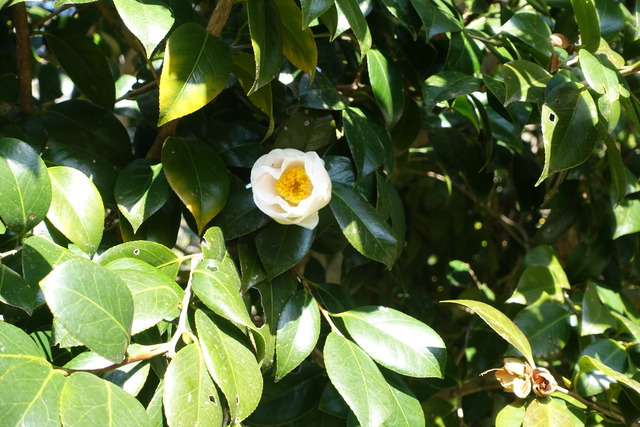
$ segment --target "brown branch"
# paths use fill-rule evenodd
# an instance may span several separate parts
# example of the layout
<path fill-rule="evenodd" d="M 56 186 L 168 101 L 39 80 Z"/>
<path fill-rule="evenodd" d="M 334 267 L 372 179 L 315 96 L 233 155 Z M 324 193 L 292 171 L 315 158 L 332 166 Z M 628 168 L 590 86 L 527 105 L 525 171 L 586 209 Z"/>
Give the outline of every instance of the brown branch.
<path fill-rule="evenodd" d="M 232 8 L 235 0 L 218 0 L 218 1 L 208 23 L 206 29 L 206 31 L 212 35 L 217 36 L 221 34 L 224 27 L 229 17 Z"/>
<path fill-rule="evenodd" d="M 600 406 L 593 402 L 591 402 L 583 397 L 573 392 L 562 387 L 557 387 L 557 391 L 565 394 L 579 401 L 592 410 L 597 411 L 608 417 L 624 424 L 626 422 L 624 418 L 621 414 L 614 412 Z"/>
<path fill-rule="evenodd" d="M 20 108 L 23 113 L 32 114 L 34 111 L 32 92 L 32 80 L 33 76 L 32 63 L 32 54 L 30 42 L 30 28 L 26 11 L 26 4 L 22 2 L 12 6 L 12 11 L 16 35 L 17 57 L 17 72 L 19 87 L 19 102 Z"/>
<path fill-rule="evenodd" d="M 51 13 L 35 23 L 31 24 L 30 28 L 31 28 L 32 31 L 42 26 L 47 22 L 63 12 L 69 9 L 78 6 L 75 4 L 66 4 Z"/>
<path fill-rule="evenodd" d="M 151 148 L 147 153 L 146 158 L 154 160 L 160 160 L 161 158 L 162 147 L 166 139 L 171 136 L 175 133 L 180 119 L 176 119 L 167 123 L 159 128 L 159 131 Z"/>

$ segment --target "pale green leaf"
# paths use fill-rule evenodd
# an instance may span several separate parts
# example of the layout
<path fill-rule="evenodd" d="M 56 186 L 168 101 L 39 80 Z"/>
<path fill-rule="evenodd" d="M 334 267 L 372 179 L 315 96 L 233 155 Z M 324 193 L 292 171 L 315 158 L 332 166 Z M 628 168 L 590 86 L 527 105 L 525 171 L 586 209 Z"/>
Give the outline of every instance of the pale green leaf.
<path fill-rule="evenodd" d="M 155 49 L 164 38 L 175 22 L 171 9 L 162 0 L 114 0 L 114 4 L 118 13 L 127 27 L 140 41 L 144 47 L 146 52 L 146 56 L 150 58 Z"/>

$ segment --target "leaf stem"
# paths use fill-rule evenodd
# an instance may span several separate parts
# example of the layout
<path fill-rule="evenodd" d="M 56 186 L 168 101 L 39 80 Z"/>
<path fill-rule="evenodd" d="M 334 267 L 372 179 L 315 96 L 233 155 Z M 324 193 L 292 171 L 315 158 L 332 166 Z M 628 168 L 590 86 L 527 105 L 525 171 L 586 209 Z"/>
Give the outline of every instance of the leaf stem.
<path fill-rule="evenodd" d="M 31 24 L 30 28 L 33 30 L 42 26 L 47 22 L 63 12 L 71 8 L 79 6 L 76 4 L 67 4 L 63 6 L 52 12 L 51 13 L 35 23 Z"/>
<path fill-rule="evenodd" d="M 310 288 L 309 283 L 305 277 L 296 269 L 294 269 L 296 275 L 302 284 L 306 292 L 310 294 L 316 303 L 319 310 L 331 328 L 332 331 L 335 332 L 341 336 L 344 337 L 344 336 L 335 324 L 331 318 L 332 314 L 328 312 L 316 298 Z"/>
<path fill-rule="evenodd" d="M 624 424 L 625 420 L 623 416 L 616 412 L 611 411 L 600 406 L 595 403 L 585 399 L 585 398 L 569 390 L 559 386 L 556 389 L 556 390 L 569 396 L 581 402 L 590 409 L 597 411 L 608 417 L 613 419 Z"/>

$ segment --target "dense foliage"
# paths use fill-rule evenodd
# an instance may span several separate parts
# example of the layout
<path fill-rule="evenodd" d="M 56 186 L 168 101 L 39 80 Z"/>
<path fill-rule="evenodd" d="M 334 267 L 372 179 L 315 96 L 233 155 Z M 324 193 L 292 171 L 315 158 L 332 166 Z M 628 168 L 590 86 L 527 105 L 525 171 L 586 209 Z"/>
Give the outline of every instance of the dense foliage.
<path fill-rule="evenodd" d="M 94 0 L 29 2 L 0 0 L 0 425 L 171 425 L 415 426 L 426 425 L 628 425 L 640 420 L 640 148 L 640 79 L 640 6 L 629 0 Z M 331 202 L 322 198 L 295 221 L 266 215 L 256 204 L 250 183 L 253 163 L 276 148 L 319 153 L 330 178 Z M 303 191 L 292 199 L 295 206 L 309 195 Z M 290 179 L 307 179 L 301 168 Z"/>

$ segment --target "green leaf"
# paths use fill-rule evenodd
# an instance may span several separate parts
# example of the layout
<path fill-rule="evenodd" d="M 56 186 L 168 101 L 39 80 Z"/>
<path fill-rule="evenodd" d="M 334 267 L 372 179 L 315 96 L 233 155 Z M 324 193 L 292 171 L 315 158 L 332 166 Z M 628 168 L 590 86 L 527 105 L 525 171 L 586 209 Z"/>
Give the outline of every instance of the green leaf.
<path fill-rule="evenodd" d="M 354 248 L 364 256 L 384 264 L 390 269 L 395 260 L 397 240 L 388 225 L 365 199 L 346 185 L 335 182 L 332 189 L 332 198 L 330 202 L 331 209 L 344 235 Z"/>
<path fill-rule="evenodd" d="M 526 406 L 522 400 L 518 400 L 507 405 L 502 408 L 498 413 L 495 422 L 496 427 L 521 427 L 525 414 Z"/>
<path fill-rule="evenodd" d="M 435 331 L 423 323 L 399 311 L 387 307 L 367 306 L 354 309 L 335 315 L 343 320 L 349 334 L 358 345 L 374 360 L 387 368 L 404 375 L 415 377 L 443 377 L 446 358 L 446 349 L 443 341 Z"/>
<path fill-rule="evenodd" d="M 236 330 L 214 322 L 203 312 L 198 310 L 195 315 L 198 334 L 207 368 L 209 372 L 226 397 L 229 407 L 232 422 L 239 423 L 252 413 L 257 406 L 262 394 L 263 380 L 255 356 L 248 348 L 245 337 Z"/>
<path fill-rule="evenodd" d="M 589 92 L 580 84 L 572 82 L 558 84 L 547 94 L 541 113 L 542 129 L 545 151 L 545 165 L 536 186 L 553 173 L 574 167 L 584 162 L 591 154 L 595 146 L 598 135 L 596 127 L 598 121 L 597 108 Z"/>
<path fill-rule="evenodd" d="M 609 131 L 605 125 L 605 120 L 600 113 L 599 118 L 598 130 L 600 137 L 604 140 L 606 148 L 607 157 L 612 183 L 612 187 L 615 197 L 615 199 L 618 203 L 622 201 L 627 193 L 628 184 L 627 175 L 627 171 L 619 148 L 609 133 Z"/>
<path fill-rule="evenodd" d="M 381 110 L 385 120 L 386 128 L 391 129 L 400 119 L 403 112 L 405 103 L 402 76 L 397 66 L 394 62 L 389 60 L 377 49 L 372 49 L 367 56 L 367 62 L 369 77 L 371 83 L 371 87 L 377 103 Z"/>
<path fill-rule="evenodd" d="M 51 184 L 44 163 L 30 145 L 19 140 L 11 138 L 0 138 L 0 215 L 7 228 L 21 235 L 25 233 L 43 220 L 49 208 L 51 201 Z"/>
<path fill-rule="evenodd" d="M 196 219 L 199 233 L 203 232 L 204 228 L 223 208 L 227 201 L 229 190 L 229 174 L 224 164 L 215 150 L 210 146 L 200 141 L 174 137 L 170 137 L 165 141 L 162 151 L 162 164 L 167 179 L 170 185 Z"/>
<path fill-rule="evenodd" d="M 39 291 L 39 283 L 44 277 L 50 273 L 53 268 L 71 259 L 79 257 L 66 249 L 59 246 L 49 240 L 39 236 L 31 236 L 24 241 L 22 252 L 22 269 L 24 278 L 31 288 L 34 295 Z"/>
<path fill-rule="evenodd" d="M 540 56 L 546 60 L 553 54 L 553 48 L 550 40 L 551 32 L 547 24 L 542 16 L 538 14 L 530 12 L 523 12 L 521 11 L 514 14 L 500 29 L 501 33 L 513 36 L 519 39 L 540 54 Z"/>
<path fill-rule="evenodd" d="M 589 86 L 598 93 L 605 96 L 610 101 L 615 101 L 621 96 L 626 98 L 630 96 L 630 93 L 626 87 L 626 83 L 615 67 L 609 61 L 604 55 L 591 53 L 586 49 L 579 50 L 579 56 L 581 68 Z"/>
<path fill-rule="evenodd" d="M 126 26 L 140 41 L 144 47 L 146 52 L 146 56 L 150 58 L 155 49 L 168 33 L 175 21 L 171 10 L 162 0 L 114 0 L 115 7 Z"/>
<path fill-rule="evenodd" d="M 335 120 L 332 115 L 327 112 L 307 109 L 302 109 L 289 115 L 278 133 L 273 148 L 293 148 L 303 151 L 319 151 L 329 145 L 336 140 L 336 125 Z"/>
<path fill-rule="evenodd" d="M 303 27 L 308 27 L 310 23 L 316 19 L 330 8 L 334 4 L 334 0 L 301 0 L 301 6 L 303 22 Z"/>
<path fill-rule="evenodd" d="M 527 407 L 523 421 L 523 426 L 540 427 L 553 425 L 562 426 L 569 426 L 573 425 L 572 415 L 562 402 L 551 397 L 546 397 L 539 399 L 533 399 Z"/>
<path fill-rule="evenodd" d="M 325 74 L 318 72 L 312 80 L 309 74 L 304 74 L 300 80 L 299 93 L 300 98 L 299 105 L 310 108 L 325 110 L 342 110 L 346 108 L 348 103 Z"/>
<path fill-rule="evenodd" d="M 91 181 L 81 172 L 75 169 L 63 166 L 56 166 L 48 169 L 52 187 L 52 199 L 47 218 L 51 223 L 73 243 L 86 253 L 92 255 L 96 252 L 102 238 L 104 222 L 104 206 L 98 191 Z"/>
<path fill-rule="evenodd" d="M 148 377 L 150 371 L 151 365 L 149 361 L 138 361 L 118 367 L 117 369 L 111 371 L 105 375 L 104 379 L 111 382 L 119 387 L 132 396 L 137 396 L 142 389 Z"/>
<path fill-rule="evenodd" d="M 447 100 L 470 94 L 479 90 L 481 86 L 481 81 L 475 77 L 467 75 L 457 71 L 443 71 L 429 77 L 424 83 L 422 87 L 426 110 L 429 112 L 434 108 L 437 103 Z"/>
<path fill-rule="evenodd" d="M 413 6 L 423 22 L 427 38 L 430 38 L 437 34 L 459 31 L 464 27 L 461 22 L 447 5 L 447 0 L 410 0 Z"/>
<path fill-rule="evenodd" d="M 594 0 L 571 0 L 576 21 L 577 22 L 580 34 L 581 44 L 584 48 L 594 53 L 598 48 L 600 44 L 600 24 Z"/>
<path fill-rule="evenodd" d="M 318 59 L 318 54 L 313 33 L 308 27 L 303 25 L 302 20 L 302 12 L 293 0 L 275 0 L 281 20 L 282 26 L 282 52 L 289 61 L 296 67 L 309 74 L 313 77 L 315 73 Z"/>
<path fill-rule="evenodd" d="M 535 357 L 544 359 L 552 356 L 564 348 L 568 341 L 571 331 L 570 318 L 569 320 L 570 313 L 564 306 L 552 301 L 547 301 L 534 305 L 530 305 L 526 307 L 516 315 L 513 321 L 528 339 Z"/>
<path fill-rule="evenodd" d="M 395 404 L 392 412 L 383 425 L 393 427 L 398 427 L 402 426 L 409 427 L 420 427 L 425 426 L 425 415 L 420 403 L 412 391 L 402 380 L 399 376 L 393 375 L 388 372 L 383 373 L 389 386 Z"/>
<path fill-rule="evenodd" d="M 456 300 L 440 301 L 444 303 L 454 303 L 462 305 L 473 310 L 497 333 L 504 339 L 513 346 L 523 355 L 530 366 L 536 366 L 534 361 L 530 343 L 525 334 L 504 314 L 495 308 L 485 303 L 478 301 L 460 299 Z"/>
<path fill-rule="evenodd" d="M 103 357 L 115 363 L 120 363 L 123 359 L 129 343 L 134 308 L 131 293 L 124 282 L 114 273 L 90 261 L 83 259 L 74 259 L 61 264 L 42 280 L 40 284 L 47 303 L 55 317 L 72 336 Z"/>
<path fill-rule="evenodd" d="M 305 290 L 301 290 L 291 297 L 281 313 L 278 322 L 276 349 L 276 364 L 275 381 L 278 381 L 303 362 L 312 351 L 317 343 L 320 331 L 320 313 L 315 299 Z"/>
<path fill-rule="evenodd" d="M 159 105 L 160 110 L 158 122 L 159 126 L 199 110 L 216 97 L 225 87 L 229 78 L 231 70 L 231 56 L 229 48 L 223 40 L 206 32 L 201 26 L 192 21 L 182 25 L 171 33 L 166 46 L 162 71 L 160 79 Z"/>
<path fill-rule="evenodd" d="M 224 208 L 214 220 L 214 223 L 223 230 L 225 239 L 232 240 L 245 235 L 260 228 L 270 221 L 270 218 L 261 211 L 257 207 L 253 201 L 253 194 L 251 189 L 244 188 L 238 191 L 230 191 L 229 198 Z"/>
<path fill-rule="evenodd" d="M 597 285 L 593 282 L 589 281 L 585 290 L 582 303 L 582 318 L 580 334 L 582 336 L 601 334 L 610 328 L 615 328 L 616 324 L 616 320 L 599 298 L 597 291 Z"/>
<path fill-rule="evenodd" d="M 180 266 L 179 258 L 176 254 L 166 247 L 160 244 L 149 241 L 132 241 L 115 246 L 102 253 L 96 262 L 103 266 L 117 259 L 124 258 L 134 258 L 145 262 L 155 267 L 173 280 L 177 276 Z"/>
<path fill-rule="evenodd" d="M 335 0 L 335 4 L 339 12 L 345 16 L 354 34 L 359 41 L 361 54 L 364 58 L 368 53 L 372 44 L 372 37 L 367 22 L 363 13 L 360 8 L 357 0 Z"/>
<path fill-rule="evenodd" d="M 630 199 L 626 198 L 620 203 L 616 205 L 613 209 L 615 220 L 615 229 L 613 235 L 613 239 L 616 239 L 622 236 L 635 233 L 640 231 L 640 200 L 636 199 Z"/>
<path fill-rule="evenodd" d="M 139 426 L 149 426 L 150 422 L 144 408 L 140 402 L 119 387 L 94 375 L 83 372 L 76 372 L 67 379 L 62 391 L 61 408 L 61 421 L 64 426 L 85 426 L 89 425 L 116 426 L 132 425 Z"/>
<path fill-rule="evenodd" d="M 106 109 L 111 109 L 115 101 L 115 82 L 107 60 L 101 49 L 88 37 L 75 29 L 58 27 L 45 33 L 47 44 L 52 50 L 56 58 L 69 77 L 81 92 L 94 103 Z"/>
<path fill-rule="evenodd" d="M 101 156 L 82 148 L 74 146 L 55 145 L 46 149 L 42 154 L 42 158 L 48 166 L 66 166 L 79 170 L 89 177 L 99 191 L 102 198 L 105 204 L 110 204 L 115 203 L 114 194 L 114 190 L 117 174 L 116 170 L 111 163 Z"/>
<path fill-rule="evenodd" d="M 122 166 L 126 165 L 132 158 L 132 146 L 126 129 L 113 113 L 88 102 L 80 100 L 71 100 L 56 104 L 49 108 L 43 116 L 43 120 L 50 136 L 60 144 L 79 147 L 102 157 L 115 165 Z"/>
<path fill-rule="evenodd" d="M 171 191 L 162 169 L 162 164 L 156 164 L 146 159 L 136 159 L 125 167 L 119 175 L 115 185 L 114 192 L 118 207 L 122 213 L 132 226 L 134 234 L 139 229 L 140 225 L 163 206 L 168 199 Z"/>
<path fill-rule="evenodd" d="M 271 84 L 266 84 L 251 92 L 252 87 L 256 77 L 255 62 L 254 56 L 248 53 L 242 52 L 235 52 L 232 57 L 232 70 L 234 75 L 237 79 L 251 102 L 264 113 L 269 117 L 269 125 L 267 133 L 264 135 L 264 139 L 268 138 L 273 132 L 275 125 L 273 110 L 273 98 Z"/>
<path fill-rule="evenodd" d="M 552 75 L 540 66 L 532 62 L 523 60 L 507 62 L 501 69 L 501 73 L 504 79 L 506 90 L 506 98 L 504 102 L 505 106 L 515 101 L 540 103 L 544 102 L 546 87 Z"/>
<path fill-rule="evenodd" d="M 256 73 L 255 80 L 249 92 L 252 93 L 273 80 L 279 72 L 282 60 L 282 55 L 283 41 L 281 20 L 277 6 L 273 0 L 246 0 L 246 4 L 249 23 L 250 34 L 255 58 Z"/>
<path fill-rule="evenodd" d="M 362 178 L 368 175 L 378 168 L 385 160 L 386 152 L 391 146 L 391 141 L 388 132 L 377 122 L 373 119 L 367 116 L 362 110 L 353 107 L 349 107 L 344 110 L 342 115 L 344 126 L 344 132 L 360 177 Z"/>
<path fill-rule="evenodd" d="M 273 278 L 279 275 L 293 267 L 306 255 L 311 247 L 314 235 L 313 231 L 306 228 L 294 225 L 283 225 L 273 222 L 271 222 L 257 233 L 256 238 L 256 248 L 261 261 L 269 278 Z"/>
<path fill-rule="evenodd" d="M 255 328 L 248 313 L 240 292 L 241 283 L 233 260 L 227 254 L 222 260 L 206 259 L 202 260 L 197 266 L 193 272 L 192 281 L 193 291 L 202 301 L 205 305 L 219 315 L 235 323 L 251 328 Z"/>
<path fill-rule="evenodd" d="M 34 298 L 34 293 L 27 282 L 18 274 L 5 265 L 0 263 L 0 302 L 23 309 L 27 314 L 32 315 L 35 303 Z"/>
<path fill-rule="evenodd" d="M 105 268 L 116 273 L 128 287 L 133 298 L 134 310 L 131 335 L 136 334 L 153 326 L 177 310 L 179 304 L 182 299 L 184 292 L 175 282 L 155 268 L 143 261 L 131 258 L 121 258 L 108 263 Z"/>
<path fill-rule="evenodd" d="M 596 360 L 601 365 L 606 366 L 605 370 L 596 368 L 591 363 L 586 370 L 581 362 L 577 367 L 577 373 L 575 379 L 574 387 L 577 393 L 584 396 L 591 396 L 599 394 L 609 389 L 612 382 L 616 381 L 615 377 L 607 374 L 611 372 L 625 372 L 629 365 L 629 360 L 628 355 L 622 344 L 610 339 L 600 339 L 585 347 L 579 358 L 580 362 L 586 357 Z"/>
<path fill-rule="evenodd" d="M 222 424 L 223 414 L 222 405 L 215 385 L 206 368 L 203 353 L 198 344 L 191 344 L 181 349 L 170 363 L 165 375 L 163 397 L 165 412 L 169 426 L 205 425 L 218 426 Z"/>
<path fill-rule="evenodd" d="M 389 387 L 377 366 L 362 349 L 336 332 L 332 332 L 328 335 L 324 348 L 324 360 L 328 376 L 335 387 L 354 413 L 361 425 L 381 425 L 391 414 L 394 410 L 394 399 Z"/>
<path fill-rule="evenodd" d="M 559 281 L 549 268 L 540 266 L 531 266 L 526 269 L 520 278 L 516 289 L 513 294 L 507 301 L 509 303 L 514 303 L 526 305 L 530 305 L 550 299 L 558 301 L 563 301 L 563 290 L 569 286 L 565 286 L 566 276 L 564 276 L 565 281 Z"/>

